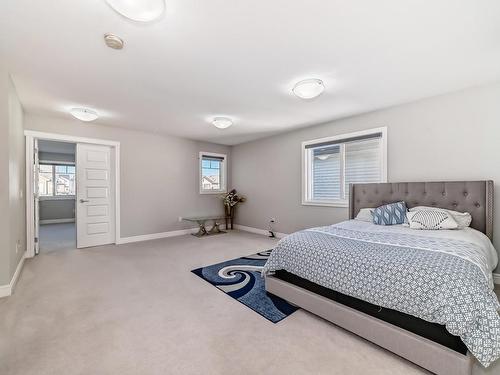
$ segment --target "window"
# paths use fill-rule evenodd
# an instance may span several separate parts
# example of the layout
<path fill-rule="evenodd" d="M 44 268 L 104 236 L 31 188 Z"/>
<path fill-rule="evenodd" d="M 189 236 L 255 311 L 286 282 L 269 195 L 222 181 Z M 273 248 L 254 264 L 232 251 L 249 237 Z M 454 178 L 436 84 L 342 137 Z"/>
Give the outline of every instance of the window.
<path fill-rule="evenodd" d="M 38 187 L 39 196 L 42 197 L 67 196 L 75 196 L 76 192 L 75 165 L 44 164 L 40 164 L 40 167 Z"/>
<path fill-rule="evenodd" d="M 386 127 L 304 142 L 302 146 L 304 171 L 303 176 L 303 204 L 315 205 L 336 206 L 344 207 L 348 205 L 349 191 L 349 185 L 355 183 L 386 182 Z"/>
<path fill-rule="evenodd" d="M 219 193 L 226 192 L 226 155 L 222 154 L 217 154 L 204 152 L 200 152 L 199 159 L 200 157 L 200 163 L 199 167 L 200 171 L 200 193 L 202 194 Z"/>

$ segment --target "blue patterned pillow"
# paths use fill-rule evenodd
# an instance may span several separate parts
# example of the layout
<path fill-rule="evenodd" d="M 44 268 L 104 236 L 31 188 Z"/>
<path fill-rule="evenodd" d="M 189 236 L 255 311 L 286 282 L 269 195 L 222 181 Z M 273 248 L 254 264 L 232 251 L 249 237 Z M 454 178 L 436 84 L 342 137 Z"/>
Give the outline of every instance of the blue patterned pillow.
<path fill-rule="evenodd" d="M 379 225 L 393 225 L 402 224 L 406 222 L 406 218 L 407 207 L 405 201 L 398 202 L 389 204 L 378 207 L 372 212 L 373 218 L 373 223 Z"/>

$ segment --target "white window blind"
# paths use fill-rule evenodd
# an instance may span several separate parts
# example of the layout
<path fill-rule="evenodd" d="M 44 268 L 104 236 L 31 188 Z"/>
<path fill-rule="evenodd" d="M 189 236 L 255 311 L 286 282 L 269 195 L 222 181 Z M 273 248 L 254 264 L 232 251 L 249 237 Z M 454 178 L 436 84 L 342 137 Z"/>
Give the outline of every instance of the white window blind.
<path fill-rule="evenodd" d="M 312 166 L 313 172 L 312 187 L 313 185 L 313 199 L 318 200 L 330 200 L 341 199 L 341 163 L 340 146 L 336 145 L 331 147 L 315 149 L 313 151 L 313 162 Z"/>
<path fill-rule="evenodd" d="M 374 183 L 382 181 L 381 145 L 381 138 L 350 142 L 345 144 L 345 198 L 348 199 L 349 188 L 349 184 L 360 183 Z"/>
<path fill-rule="evenodd" d="M 386 177 L 385 154 L 385 128 L 379 128 L 372 131 L 348 134 L 342 136 L 322 139 L 303 143 L 304 160 L 305 164 L 303 201 L 304 204 L 337 205 L 343 206 L 347 205 L 350 184 L 361 183 L 384 182 Z"/>

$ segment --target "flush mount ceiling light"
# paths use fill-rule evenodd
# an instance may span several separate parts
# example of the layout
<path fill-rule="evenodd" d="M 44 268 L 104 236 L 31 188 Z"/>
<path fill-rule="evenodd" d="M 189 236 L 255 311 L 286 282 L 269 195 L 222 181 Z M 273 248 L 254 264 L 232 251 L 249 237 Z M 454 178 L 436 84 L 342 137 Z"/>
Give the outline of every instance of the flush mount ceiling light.
<path fill-rule="evenodd" d="M 217 117 L 213 119 L 212 124 L 216 127 L 220 129 L 225 129 L 229 127 L 233 124 L 233 121 L 231 119 L 224 117 Z"/>
<path fill-rule="evenodd" d="M 86 122 L 95 121 L 98 117 L 98 115 L 96 111 L 90 109 L 84 108 L 73 108 L 70 110 L 70 114 L 77 119 Z"/>
<path fill-rule="evenodd" d="M 316 156 L 316 158 L 323 161 L 328 159 L 331 155 L 327 154 L 323 154 L 325 155 L 320 155 Z"/>
<path fill-rule="evenodd" d="M 123 47 L 124 43 L 122 39 L 114 34 L 110 33 L 106 33 L 105 35 L 104 33 L 104 39 L 107 46 L 114 49 L 121 50 Z"/>
<path fill-rule="evenodd" d="M 165 11 L 165 0 L 105 0 L 108 5 L 115 11 L 121 15 L 131 20 L 139 22 L 151 22 L 159 18 Z"/>
<path fill-rule="evenodd" d="M 312 99 L 317 97 L 322 94 L 325 88 L 323 81 L 319 79 L 307 79 L 299 82 L 295 85 L 292 91 L 298 97 L 302 99 Z"/>

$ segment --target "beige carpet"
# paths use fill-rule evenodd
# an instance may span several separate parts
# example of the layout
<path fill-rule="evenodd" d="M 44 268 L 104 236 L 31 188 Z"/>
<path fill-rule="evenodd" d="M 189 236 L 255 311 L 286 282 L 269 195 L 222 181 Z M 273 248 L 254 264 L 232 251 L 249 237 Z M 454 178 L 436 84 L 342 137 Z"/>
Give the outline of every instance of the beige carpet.
<path fill-rule="evenodd" d="M 263 236 L 234 232 L 229 234 L 200 239 L 188 236 L 138 243 L 81 250 L 49 252 L 27 261 L 14 295 L 0 300 L 0 375 L 84 374 L 295 374 L 427 374 L 424 370 L 360 338 L 302 310 L 275 325 L 191 273 L 191 269 L 272 248 L 274 241 Z"/>
<path fill-rule="evenodd" d="M 62 223 L 58 224 L 50 224 L 40 225 L 39 231 L 40 247 L 40 252 L 43 253 L 60 250 L 71 250 L 76 248 L 76 227 L 75 223 Z"/>

